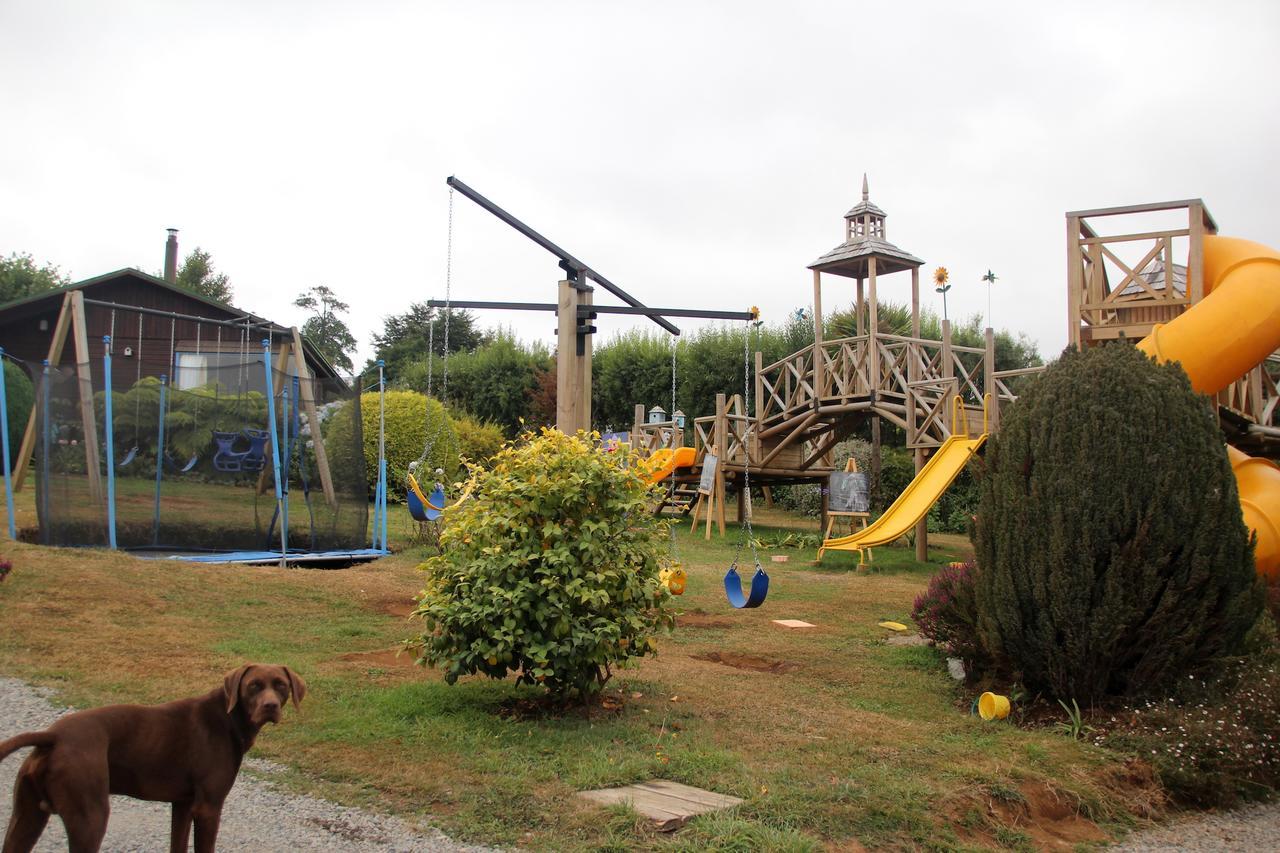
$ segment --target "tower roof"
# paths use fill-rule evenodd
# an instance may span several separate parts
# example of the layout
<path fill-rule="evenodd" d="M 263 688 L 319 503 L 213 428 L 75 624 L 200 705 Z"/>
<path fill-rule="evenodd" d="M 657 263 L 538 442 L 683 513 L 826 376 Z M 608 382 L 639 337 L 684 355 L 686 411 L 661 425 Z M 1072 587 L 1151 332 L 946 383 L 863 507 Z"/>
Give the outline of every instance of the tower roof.
<path fill-rule="evenodd" d="M 821 272 L 856 278 L 868 276 L 869 258 L 876 258 L 877 275 L 919 267 L 925 262 L 886 240 L 884 221 L 887 214 L 869 199 L 869 185 L 864 173 L 861 201 L 846 214 L 846 241 L 818 258 L 808 268 Z"/>

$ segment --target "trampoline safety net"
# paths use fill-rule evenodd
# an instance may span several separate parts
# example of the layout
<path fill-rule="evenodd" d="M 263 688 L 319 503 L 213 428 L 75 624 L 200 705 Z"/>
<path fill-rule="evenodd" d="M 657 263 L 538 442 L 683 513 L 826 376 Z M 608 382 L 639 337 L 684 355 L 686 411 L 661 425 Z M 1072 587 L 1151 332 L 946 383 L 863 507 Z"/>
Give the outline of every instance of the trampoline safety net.
<path fill-rule="evenodd" d="M 299 379 L 290 372 L 271 371 L 269 382 L 263 355 L 229 363 L 185 365 L 174 383 L 152 377 L 114 376 L 108 425 L 106 390 L 100 369 L 85 383 L 72 367 L 28 366 L 37 386 L 35 472 L 40 542 L 58 546 L 107 546 L 112 505 L 118 547 L 177 553 L 280 552 L 284 542 L 290 553 L 353 550 L 367 547 L 368 496 L 358 391 L 335 380 Z M 106 437 L 110 428 L 114 446 L 109 460 Z M 114 503 L 108 475 L 114 473 Z"/>

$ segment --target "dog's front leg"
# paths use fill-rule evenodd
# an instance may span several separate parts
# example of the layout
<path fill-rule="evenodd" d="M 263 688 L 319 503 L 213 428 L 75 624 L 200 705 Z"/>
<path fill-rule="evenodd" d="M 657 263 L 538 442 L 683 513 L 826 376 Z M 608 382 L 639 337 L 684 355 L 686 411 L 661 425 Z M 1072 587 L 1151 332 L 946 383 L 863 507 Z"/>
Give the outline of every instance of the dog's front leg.
<path fill-rule="evenodd" d="M 171 821 L 171 853 L 187 853 L 192 823 L 192 802 L 174 802 L 172 806 Z"/>
<path fill-rule="evenodd" d="M 194 808 L 195 843 L 194 848 L 195 853 L 215 853 L 216 840 L 220 822 L 222 802 L 214 804 L 200 804 Z"/>

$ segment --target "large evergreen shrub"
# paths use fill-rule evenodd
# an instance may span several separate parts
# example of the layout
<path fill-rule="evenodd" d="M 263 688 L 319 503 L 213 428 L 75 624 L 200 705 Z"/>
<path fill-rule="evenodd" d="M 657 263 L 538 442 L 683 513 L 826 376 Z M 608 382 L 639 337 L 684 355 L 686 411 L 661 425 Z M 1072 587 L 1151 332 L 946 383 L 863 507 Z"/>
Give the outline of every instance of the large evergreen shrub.
<path fill-rule="evenodd" d="M 981 631 L 987 647 L 1019 673 L 1028 687 L 1082 702 L 1104 696 L 1148 693 L 1209 659 L 1236 651 L 1261 609 L 1248 533 L 1243 524 L 1235 483 L 1213 414 L 1178 365 L 1156 365 L 1135 349 L 1122 344 L 1063 354 L 1006 413 L 1000 431 L 989 446 L 974 541 L 979 568 L 977 594 Z"/>
<path fill-rule="evenodd" d="M 652 512 L 653 495 L 622 453 L 602 453 L 594 442 L 548 430 L 494 456 L 491 469 L 473 472 L 474 496 L 445 515 L 440 554 L 421 565 L 428 579 L 415 613 L 427 623 L 416 644 L 421 662 L 441 668 L 448 684 L 469 673 L 501 678 L 514 672 L 518 683 L 541 685 L 555 696 L 586 696 L 600 690 L 614 665 L 653 652 L 651 636 L 673 618 L 662 609 L 670 596 L 657 577 L 665 553 L 663 524 Z"/>

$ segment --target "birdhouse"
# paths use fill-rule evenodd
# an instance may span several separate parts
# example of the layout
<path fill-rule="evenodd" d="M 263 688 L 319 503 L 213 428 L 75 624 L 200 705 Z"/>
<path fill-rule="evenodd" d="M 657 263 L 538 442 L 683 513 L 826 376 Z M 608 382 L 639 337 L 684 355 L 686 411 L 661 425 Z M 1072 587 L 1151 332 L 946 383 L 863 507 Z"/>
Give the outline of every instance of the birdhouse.
<path fill-rule="evenodd" d="M 648 423 L 653 424 L 666 422 L 667 418 L 667 413 L 659 404 L 649 410 L 648 415 Z"/>

